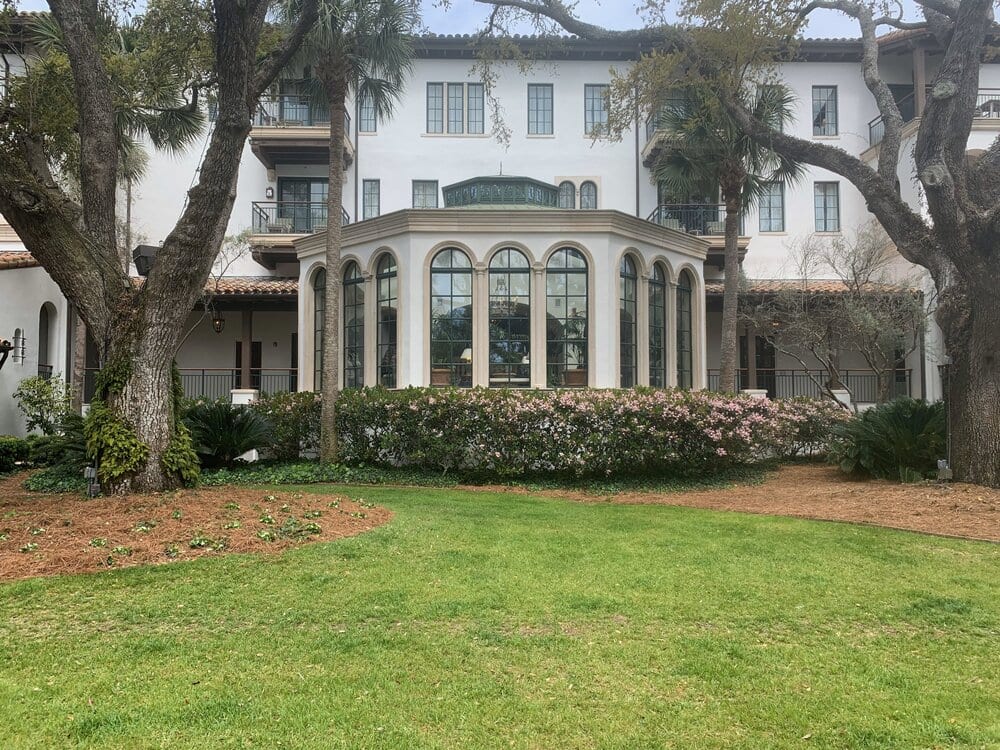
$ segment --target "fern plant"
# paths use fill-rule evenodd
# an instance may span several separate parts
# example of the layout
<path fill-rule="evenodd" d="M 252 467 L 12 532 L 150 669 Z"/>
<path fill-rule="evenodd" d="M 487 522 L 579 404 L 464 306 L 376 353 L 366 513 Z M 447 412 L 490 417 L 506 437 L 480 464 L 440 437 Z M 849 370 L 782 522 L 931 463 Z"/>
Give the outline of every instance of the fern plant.
<path fill-rule="evenodd" d="M 909 398 L 901 398 L 868 410 L 836 430 L 836 435 L 828 459 L 846 473 L 903 481 L 916 481 L 934 476 L 937 468 L 937 460 L 945 455 L 946 433 L 944 406 L 942 402 L 933 403 Z"/>

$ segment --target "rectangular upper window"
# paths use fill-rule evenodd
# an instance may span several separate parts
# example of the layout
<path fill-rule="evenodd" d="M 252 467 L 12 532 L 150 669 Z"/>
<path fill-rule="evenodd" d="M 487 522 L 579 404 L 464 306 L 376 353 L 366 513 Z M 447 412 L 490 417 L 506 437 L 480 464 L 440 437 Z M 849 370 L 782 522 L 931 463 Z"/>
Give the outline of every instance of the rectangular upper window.
<path fill-rule="evenodd" d="M 484 134 L 485 114 L 484 85 L 480 83 L 427 83 L 427 133 L 459 135 L 464 134 Z"/>
<path fill-rule="evenodd" d="M 595 130 L 599 133 L 605 132 L 608 124 L 608 114 L 606 102 L 606 95 L 610 86 L 601 84 L 599 85 L 585 85 L 585 134 L 590 135 L 594 134 Z"/>
<path fill-rule="evenodd" d="M 438 181 L 414 180 L 412 183 L 413 208 L 438 208 Z"/>
<path fill-rule="evenodd" d="M 528 84 L 528 135 L 553 135 L 553 86 L 549 84 Z"/>
<path fill-rule="evenodd" d="M 380 181 L 376 179 L 365 179 L 363 182 L 363 219 L 377 218 L 380 214 Z"/>
<path fill-rule="evenodd" d="M 782 182 L 769 182 L 764 184 L 759 203 L 759 231 L 764 232 L 784 232 L 784 186 Z"/>
<path fill-rule="evenodd" d="M 377 121 L 374 103 L 370 97 L 363 96 L 359 103 L 358 131 L 362 133 L 373 133 L 377 132 Z"/>
<path fill-rule="evenodd" d="M 812 86 L 812 95 L 813 136 L 838 136 L 838 109 L 837 86 Z"/>
<path fill-rule="evenodd" d="M 815 230 L 819 232 L 836 232 L 840 230 L 839 182 L 815 182 L 814 188 Z"/>

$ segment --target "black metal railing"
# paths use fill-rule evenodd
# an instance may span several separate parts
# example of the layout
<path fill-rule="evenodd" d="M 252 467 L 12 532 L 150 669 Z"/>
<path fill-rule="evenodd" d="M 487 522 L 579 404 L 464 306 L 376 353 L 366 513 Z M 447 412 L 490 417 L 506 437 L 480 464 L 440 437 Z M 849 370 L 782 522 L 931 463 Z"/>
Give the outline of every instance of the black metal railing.
<path fill-rule="evenodd" d="M 756 368 L 756 383 L 749 384 L 749 372 L 745 369 L 738 370 L 737 385 L 738 390 L 753 388 L 767 391 L 771 398 L 805 397 L 820 398 L 825 397 L 820 385 L 829 379 L 829 375 L 822 370 L 782 369 Z M 845 370 L 840 373 L 842 382 L 851 393 L 853 403 L 876 403 L 879 399 L 878 377 L 875 372 L 866 370 Z M 890 397 L 910 394 L 912 370 L 895 370 L 891 376 Z M 719 390 L 719 371 L 709 369 L 708 374 L 708 389 L 715 391 Z"/>
<path fill-rule="evenodd" d="M 253 202 L 251 207 L 252 215 L 252 231 L 256 234 L 308 234 L 326 230 L 328 224 L 327 203 L 323 202 L 270 201 L 272 202 Z M 351 222 L 347 210 L 342 208 L 341 225 L 346 226 Z"/>
<path fill-rule="evenodd" d="M 725 234 L 726 206 L 721 204 L 664 204 L 659 206 L 649 215 L 648 220 L 661 226 L 698 235 L 720 236 Z M 744 234 L 743 222 L 741 216 L 739 233 Z"/>
<path fill-rule="evenodd" d="M 978 119 L 984 119 L 1000 118 L 1000 89 L 993 89 L 985 88 L 978 91 L 974 108 L 974 117 Z M 914 120 L 918 114 L 916 110 L 915 95 L 912 93 L 896 101 L 904 124 Z M 869 137 L 870 147 L 878 144 L 884 139 L 885 131 L 885 124 L 882 116 L 878 116 L 869 122 Z"/>
<path fill-rule="evenodd" d="M 243 386 L 240 368 L 186 368 L 179 371 L 185 397 L 212 400 L 229 398 L 233 389 L 246 387 L 255 389 L 267 394 L 296 391 L 298 385 L 296 369 L 251 368 L 250 383 Z M 93 399 L 98 369 L 88 369 L 85 374 L 84 387 L 84 402 L 89 403 Z"/>
<path fill-rule="evenodd" d="M 305 95 L 278 95 L 263 98 L 259 101 L 253 122 L 255 127 L 265 127 L 330 126 L 330 111 L 328 105 Z M 351 135 L 351 119 L 349 113 L 344 114 L 345 135 Z"/>

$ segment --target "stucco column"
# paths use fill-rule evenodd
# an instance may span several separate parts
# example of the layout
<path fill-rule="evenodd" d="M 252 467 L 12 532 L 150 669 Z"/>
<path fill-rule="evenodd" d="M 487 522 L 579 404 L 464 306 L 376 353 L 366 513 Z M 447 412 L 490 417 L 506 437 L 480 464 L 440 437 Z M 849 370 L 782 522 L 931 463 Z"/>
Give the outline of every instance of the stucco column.
<path fill-rule="evenodd" d="M 913 49 L 913 70 L 915 117 L 921 117 L 926 105 L 926 88 L 927 84 L 926 65 L 926 56 L 925 51 L 922 47 L 918 46 Z"/>
<path fill-rule="evenodd" d="M 474 268 L 473 301 L 473 310 L 472 381 L 474 386 L 489 386 L 489 293 L 487 267 L 483 264 L 477 264 Z"/>
<path fill-rule="evenodd" d="M 637 323 L 636 331 L 637 335 L 637 362 L 636 385 L 649 386 L 650 363 L 649 356 L 649 287 L 650 275 L 646 273 L 640 273 L 638 282 L 636 307 Z"/>
<path fill-rule="evenodd" d="M 678 285 L 677 281 L 670 279 L 667 285 L 666 335 L 665 333 L 667 354 L 666 373 L 666 385 L 676 387 L 678 383 L 677 376 L 677 359 L 678 355 L 677 346 L 677 293 Z"/>
<path fill-rule="evenodd" d="M 246 309 L 242 311 L 242 334 L 240 372 L 240 389 L 252 389 L 252 374 L 251 370 L 252 366 L 253 332 L 253 313 L 251 309 Z"/>
<path fill-rule="evenodd" d="M 378 312 L 377 287 L 374 275 L 369 272 L 363 272 L 364 304 L 364 384 L 370 387 L 378 384 L 378 361 L 377 350 Z"/>
<path fill-rule="evenodd" d="M 756 365 L 756 339 L 755 330 L 752 326 L 748 325 L 745 330 L 745 334 L 747 338 L 747 382 L 742 384 L 742 388 L 747 389 L 754 389 L 758 388 L 758 381 Z"/>
<path fill-rule="evenodd" d="M 544 264 L 536 263 L 532 266 L 530 295 L 531 313 L 531 349 L 530 366 L 531 388 L 543 388 L 547 387 L 546 368 L 547 333 L 546 326 L 546 289 L 545 285 Z"/>

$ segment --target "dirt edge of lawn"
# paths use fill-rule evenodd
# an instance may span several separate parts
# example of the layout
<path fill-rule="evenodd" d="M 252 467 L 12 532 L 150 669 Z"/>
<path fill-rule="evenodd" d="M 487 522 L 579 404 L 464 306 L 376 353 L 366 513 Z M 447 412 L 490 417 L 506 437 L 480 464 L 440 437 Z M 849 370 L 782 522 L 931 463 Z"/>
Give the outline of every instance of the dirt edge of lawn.
<path fill-rule="evenodd" d="M 86 498 L 68 494 L 54 495 L 31 493 L 23 488 L 25 473 L 0 478 L 0 583 L 29 578 L 178 562 L 230 553 L 274 553 L 307 543 L 324 542 L 360 534 L 389 522 L 393 513 L 361 499 L 353 500 L 335 492 L 304 493 L 278 488 L 265 490 L 230 486 L 202 488 L 138 496 Z"/>
<path fill-rule="evenodd" d="M 677 506 L 859 524 L 979 541 L 1000 542 L 1000 490 L 971 484 L 930 482 L 903 484 L 885 481 L 853 479 L 832 466 L 808 463 L 781 466 L 760 484 L 738 485 L 726 488 L 661 493 L 633 492 L 599 495 L 578 491 L 536 491 L 529 494 L 573 500 L 578 502 Z"/>

